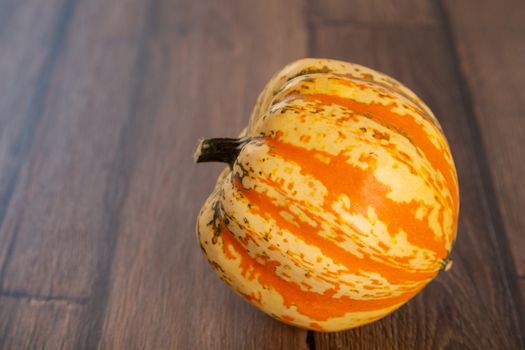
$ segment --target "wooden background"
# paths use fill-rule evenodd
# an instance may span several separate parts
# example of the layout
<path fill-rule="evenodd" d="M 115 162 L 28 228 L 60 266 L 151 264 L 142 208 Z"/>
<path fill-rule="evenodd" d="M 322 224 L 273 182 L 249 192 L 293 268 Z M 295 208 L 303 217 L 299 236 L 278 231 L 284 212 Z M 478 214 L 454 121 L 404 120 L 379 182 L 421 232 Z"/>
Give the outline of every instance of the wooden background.
<path fill-rule="evenodd" d="M 360 0 L 273 0 L 257 1 L 179 0 L 0 0 L 0 349 L 494 349 L 524 349 L 525 239 L 525 0 Z M 198 137 L 235 136 L 245 124 L 258 92 L 273 73 L 290 61 L 307 56 L 337 58 L 360 63 L 391 74 L 408 85 L 427 102 L 442 122 L 457 163 L 461 187 L 461 215 L 452 271 L 443 274 L 403 308 L 383 320 L 355 330 L 330 334 L 308 332 L 278 323 L 242 301 L 217 278 L 200 252 L 194 230 L 197 212 L 213 185 L 221 165 L 193 165 L 191 156 Z"/>

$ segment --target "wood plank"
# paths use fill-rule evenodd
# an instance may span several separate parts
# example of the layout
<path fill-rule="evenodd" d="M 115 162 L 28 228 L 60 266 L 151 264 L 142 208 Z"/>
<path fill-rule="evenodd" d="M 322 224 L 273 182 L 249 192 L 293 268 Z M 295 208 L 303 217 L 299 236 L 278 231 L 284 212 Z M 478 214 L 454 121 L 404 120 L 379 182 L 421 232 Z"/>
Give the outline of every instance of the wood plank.
<path fill-rule="evenodd" d="M 0 312 L 3 316 L 0 320 L 0 348 L 6 350 L 31 349 L 73 349 L 76 331 L 79 325 L 79 317 L 82 306 L 75 303 L 59 300 L 25 299 L 20 299 L 2 296 L 0 299 Z"/>
<path fill-rule="evenodd" d="M 62 28 L 69 17 L 70 7 L 68 1 L 60 0 L 29 0 L 27 1 L 3 1 L 0 6 L 0 41 L 1 45 L 0 58 L 0 222 L 1 226 L 18 180 L 21 167 L 30 147 L 34 133 L 41 116 L 41 108 L 55 63 L 56 53 L 59 49 L 62 38 Z M 11 232 L 0 234 L 0 282 L 4 271 L 4 260 L 11 242 Z"/>
<path fill-rule="evenodd" d="M 525 2 L 512 0 L 492 1 L 444 1 L 443 5 L 449 22 L 456 53 L 461 63 L 461 72 L 470 92 L 474 113 L 481 132 L 484 149 L 488 157 L 490 172 L 488 181 L 493 181 L 501 211 L 500 212 L 511 247 L 518 275 L 525 278 L 525 217 L 523 213 L 525 206 L 525 162 L 519 160 L 521 150 L 525 149 L 525 90 L 522 85 L 525 80 L 524 58 L 525 54 Z M 476 6 L 476 16 L 471 16 L 472 6 Z"/>
<path fill-rule="evenodd" d="M 351 22 L 355 24 L 361 23 L 367 25 L 374 24 L 378 25 L 387 24 L 394 24 L 400 26 L 422 25 L 433 24 L 437 22 L 434 15 L 436 6 L 435 2 L 429 1 L 398 0 L 394 1 L 373 0 L 359 1 L 322 0 L 312 0 L 309 13 L 314 21 L 329 22 Z"/>
<path fill-rule="evenodd" d="M 467 111 L 462 99 L 447 38 L 441 26 L 426 26 L 418 28 L 368 26 L 360 25 L 327 25 L 318 27 L 315 31 L 314 55 L 350 60 L 372 67 L 390 74 L 405 83 L 426 101 L 440 120 L 450 143 L 458 169 L 462 204 L 457 240 L 453 255 L 454 266 L 450 272 L 443 273 L 420 294 L 396 313 L 371 325 L 341 333 L 315 335 L 317 349 L 410 349 L 462 348 L 489 349 L 518 349 L 524 346 L 520 317 L 523 312 L 516 300 L 516 283 L 507 275 L 512 268 L 512 263 L 506 256 L 508 250 L 487 209 L 483 204 L 488 198 L 481 181 L 481 174 Z"/>
<path fill-rule="evenodd" d="M 117 175 L 111 165 L 117 156 L 119 135 L 133 107 L 133 85 L 135 70 L 135 58 L 140 47 L 141 26 L 148 4 L 140 0 L 123 2 L 80 0 L 72 14 L 71 23 L 64 30 L 63 49 L 56 62 L 45 101 L 42 106 L 41 126 L 37 131 L 27 162 L 21 170 L 19 183 L 7 212 L 1 231 L 1 236 L 12 235 L 14 239 L 5 268 L 2 290 L 32 295 L 82 297 L 90 297 L 99 262 L 108 260 L 112 253 L 106 250 L 111 244 L 106 228 L 118 204 L 120 187 L 114 185 L 113 178 Z"/>
<path fill-rule="evenodd" d="M 198 2 L 162 0 L 154 3 L 151 38 L 148 43 L 143 91 L 137 109 L 138 118 L 132 129 L 141 130 L 135 137 L 137 145 L 129 145 L 129 152 L 137 161 L 118 226 L 118 242 L 111 278 L 100 288 L 107 288 L 108 299 L 100 343 L 95 342 L 99 330 L 95 328 L 86 341 L 86 347 L 109 349 L 171 348 L 176 349 L 306 349 L 306 331 L 284 325 L 266 316 L 237 297 L 214 273 L 200 250 L 195 235 L 196 215 L 212 188 L 222 165 L 193 165 L 192 156 L 197 139 L 204 136 L 235 136 L 246 124 L 257 95 L 271 75 L 289 61 L 305 55 L 306 43 L 304 26 L 301 20 L 302 1 L 229 2 L 202 1 Z"/>

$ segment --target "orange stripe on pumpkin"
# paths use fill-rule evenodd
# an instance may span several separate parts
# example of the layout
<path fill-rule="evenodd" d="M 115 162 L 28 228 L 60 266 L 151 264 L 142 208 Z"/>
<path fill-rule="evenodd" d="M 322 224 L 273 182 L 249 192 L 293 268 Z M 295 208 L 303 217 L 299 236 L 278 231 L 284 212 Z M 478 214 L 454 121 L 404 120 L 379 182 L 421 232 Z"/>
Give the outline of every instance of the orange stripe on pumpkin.
<path fill-rule="evenodd" d="M 312 322 L 308 325 L 312 328 L 320 330 L 323 330 L 322 326 L 319 324 L 315 322 Z"/>
<path fill-rule="evenodd" d="M 269 197 L 254 190 L 248 190 L 242 187 L 238 179 L 234 179 L 235 186 L 252 205 L 251 211 L 263 217 L 274 219 L 279 227 L 288 231 L 308 244 L 312 245 L 320 249 L 323 255 L 331 259 L 337 264 L 341 265 L 347 268 L 348 273 L 363 275 L 360 271 L 365 271 L 371 273 L 375 272 L 381 275 L 393 284 L 401 284 L 412 281 L 425 281 L 435 276 L 436 272 L 431 271 L 427 272 L 408 271 L 398 268 L 390 266 L 372 259 L 367 254 L 363 252 L 363 258 L 358 257 L 326 238 L 319 235 L 320 224 L 319 219 L 312 216 L 310 218 L 318 223 L 317 228 L 301 221 L 294 213 L 287 211 L 295 220 L 295 225 L 281 216 L 280 212 L 287 209 L 273 203 Z"/>
<path fill-rule="evenodd" d="M 311 175 L 322 183 L 329 191 L 328 198 L 325 199 L 324 209 L 332 212 L 332 203 L 338 199 L 338 195 L 345 194 L 350 198 L 351 210 L 366 217 L 368 213 L 368 207 L 373 207 L 378 217 L 387 227 L 391 235 L 397 234 L 401 229 L 407 233 L 407 238 L 410 243 L 421 248 L 430 250 L 436 253 L 438 259 L 443 259 L 447 257 L 447 253 L 444 240 L 437 240 L 427 223 L 415 218 L 415 214 L 418 208 L 418 202 L 414 201 L 407 203 L 394 201 L 386 196 L 391 191 L 390 187 L 377 180 L 371 168 L 363 169 L 349 164 L 347 158 L 343 155 L 334 156 L 325 152 L 307 150 L 278 140 L 279 133 L 276 138 L 265 138 L 265 142 L 270 146 L 270 152 L 286 160 L 291 161 L 299 165 L 304 173 Z M 331 160 L 329 165 L 318 160 L 313 154 L 320 153 Z"/>
<path fill-rule="evenodd" d="M 333 230 L 339 235 L 331 238 L 337 242 L 344 242 L 346 238 L 352 239 L 357 246 L 364 249 L 364 244 L 360 242 L 358 236 L 363 234 L 360 230 L 351 223 L 345 222 L 344 224 L 350 227 L 353 232 L 345 232 L 337 226 L 332 226 Z M 287 201 L 299 205 L 312 221 L 315 221 L 319 226 L 323 220 L 322 218 L 306 208 L 305 202 L 295 200 L 291 198 L 287 198 Z M 259 177 L 258 180 L 272 187 L 276 191 L 282 195 L 287 197 L 287 194 L 277 182 Z M 435 273 L 432 271 L 414 271 L 415 275 L 411 278 L 407 276 L 407 280 L 412 280 L 417 276 L 416 280 L 420 280 L 432 277 Z M 388 258 L 397 263 L 405 266 L 413 256 L 406 256 L 400 257 L 392 256 L 388 256 Z M 379 240 L 378 247 L 382 249 L 384 255 L 389 247 Z M 395 267 L 387 264 L 386 266 L 394 269 L 403 270 L 402 266 Z M 289 213 L 289 215 L 300 221 L 299 217 L 292 213 Z M 374 247 L 369 247 L 373 250 L 379 253 L 381 250 Z M 369 255 L 361 250 L 360 251 L 367 259 Z M 338 217 L 338 213 L 331 211 L 334 216 Z M 336 219 L 336 224 L 341 224 L 340 220 Z M 384 264 L 379 261 L 371 260 L 379 264 Z M 280 209 L 284 210 L 285 208 Z"/>
<path fill-rule="evenodd" d="M 295 305 L 298 313 L 318 321 L 325 321 L 331 318 L 344 316 L 346 313 L 378 310 L 399 305 L 405 302 L 415 295 L 419 290 L 413 291 L 394 297 L 382 299 L 370 300 L 364 300 L 352 299 L 346 296 L 338 298 L 334 298 L 335 290 L 327 290 L 324 294 L 302 290 L 298 284 L 284 280 L 274 273 L 275 267 L 279 266 L 279 262 L 271 262 L 263 265 L 251 257 L 237 240 L 233 234 L 222 224 L 222 230 L 220 236 L 223 242 L 223 249 L 226 257 L 231 255 L 228 251 L 233 250 L 240 258 L 240 266 L 245 276 L 248 271 L 254 271 L 249 274 L 255 276 L 260 284 L 274 289 L 283 299 L 284 305 L 289 308 Z"/>
<path fill-rule="evenodd" d="M 378 81 L 372 81 L 374 85 L 370 85 L 361 83 L 354 80 L 355 79 L 349 78 L 351 79 L 338 79 L 338 83 L 351 87 L 357 87 L 362 90 L 371 90 L 375 92 L 380 95 L 386 95 L 395 100 L 397 100 L 401 97 L 407 101 L 403 104 L 405 108 L 409 109 L 414 112 L 419 114 L 422 117 L 428 121 L 434 124 L 433 118 L 429 115 L 419 103 L 419 102 L 403 92 L 402 90 L 396 87 L 391 87 L 384 85 Z M 435 126 L 439 128 L 438 124 Z"/>
<path fill-rule="evenodd" d="M 326 104 L 335 104 L 352 110 L 357 113 L 366 114 L 372 117 L 382 124 L 391 128 L 402 130 L 414 145 L 422 150 L 428 160 L 435 169 L 441 172 L 444 177 L 453 198 L 454 214 L 456 217 L 459 202 L 457 188 L 457 179 L 452 167 L 447 161 L 444 155 L 444 151 L 437 148 L 429 139 L 426 132 L 421 124 L 418 124 L 414 118 L 408 115 L 400 115 L 391 111 L 395 106 L 394 104 L 387 106 L 377 103 L 372 102 L 368 104 L 351 99 L 333 95 L 321 94 L 302 95 L 305 100 L 316 100 Z M 434 125 L 436 132 L 440 133 L 439 129 Z"/>

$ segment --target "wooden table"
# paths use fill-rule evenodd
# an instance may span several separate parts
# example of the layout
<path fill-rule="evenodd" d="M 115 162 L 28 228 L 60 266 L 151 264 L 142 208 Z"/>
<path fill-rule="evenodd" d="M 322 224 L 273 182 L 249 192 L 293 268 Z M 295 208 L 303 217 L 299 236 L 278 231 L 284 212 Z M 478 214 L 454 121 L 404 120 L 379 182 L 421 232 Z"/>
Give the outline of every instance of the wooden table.
<path fill-rule="evenodd" d="M 525 4 L 524 0 L 395 0 L 277 0 L 255 1 L 182 0 L 0 0 L 0 349 L 524 349 L 525 239 Z M 192 164 L 192 153 L 198 137 L 235 136 L 245 124 L 258 92 L 273 73 L 292 60 L 308 56 L 337 58 L 361 63 L 397 77 L 422 97 L 440 119 L 451 144 L 461 182 L 461 215 L 452 271 L 442 274 L 422 292 L 395 314 L 368 326 L 345 332 L 327 334 L 311 332 L 280 324 L 242 301 L 217 278 L 200 251 L 195 235 L 196 216 L 222 166 Z"/>

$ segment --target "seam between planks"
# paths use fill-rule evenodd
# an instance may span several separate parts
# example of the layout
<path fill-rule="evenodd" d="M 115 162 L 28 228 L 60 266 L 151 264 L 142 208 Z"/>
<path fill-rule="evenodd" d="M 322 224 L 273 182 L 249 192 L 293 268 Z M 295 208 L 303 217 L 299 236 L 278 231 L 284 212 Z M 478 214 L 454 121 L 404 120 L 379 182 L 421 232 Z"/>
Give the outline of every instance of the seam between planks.
<path fill-rule="evenodd" d="M 19 181 L 21 170 L 32 147 L 35 133 L 39 125 L 44 113 L 44 106 L 48 90 L 58 59 L 64 48 L 64 44 L 68 28 L 77 0 L 65 0 L 60 10 L 59 19 L 53 34 L 54 38 L 39 75 L 36 82 L 35 91 L 32 97 L 24 117 L 23 127 L 18 138 L 11 151 L 16 157 L 16 162 L 12 173 L 7 182 L 7 189 L 5 193 L 0 194 L 0 229 L 2 228 L 6 215 Z M 18 233 L 17 228 L 9 241 L 5 258 L 0 269 L 0 285 L 2 287 L 6 269 L 13 252 Z"/>
<path fill-rule="evenodd" d="M 88 298 L 84 297 L 79 297 L 64 295 L 38 295 L 26 292 L 27 291 L 9 290 L 0 290 L 0 297 L 6 297 L 14 299 L 28 300 L 32 302 L 34 301 L 48 303 L 46 302 L 57 303 L 72 304 L 83 305 L 87 303 Z"/>
<path fill-rule="evenodd" d="M 316 343 L 315 339 L 316 337 L 316 333 L 315 331 L 307 330 L 306 341 L 306 345 L 308 350 L 316 350 Z"/>
<path fill-rule="evenodd" d="M 477 186 L 482 189 L 480 195 L 485 214 L 488 219 L 488 227 L 489 236 L 498 253 L 494 254 L 500 273 L 507 278 L 503 278 L 505 288 L 512 297 L 510 301 L 512 308 L 506 314 L 512 314 L 514 329 L 522 348 L 525 344 L 524 335 L 522 331 L 525 327 L 522 313 L 525 309 L 518 290 L 516 269 L 511 254 L 507 233 L 504 225 L 491 171 L 479 124 L 475 113 L 472 95 L 467 80 L 457 49 L 457 44 L 447 12 L 441 0 L 436 0 L 438 16 L 442 19 L 446 42 L 452 59 L 454 71 L 465 110 L 467 121 L 467 129 L 471 139 L 471 143 L 474 147 L 475 162 L 474 167 L 481 181 Z"/>
<path fill-rule="evenodd" d="M 365 27 L 372 30 L 399 29 L 408 30 L 433 30 L 442 27 L 442 24 L 438 22 L 404 22 L 392 20 L 393 21 L 369 21 L 347 20 L 341 20 L 327 19 L 320 17 L 310 16 L 310 22 L 317 26 L 333 27 L 342 26 L 346 26 Z"/>

